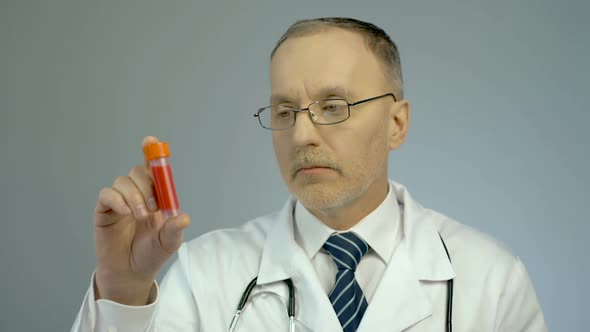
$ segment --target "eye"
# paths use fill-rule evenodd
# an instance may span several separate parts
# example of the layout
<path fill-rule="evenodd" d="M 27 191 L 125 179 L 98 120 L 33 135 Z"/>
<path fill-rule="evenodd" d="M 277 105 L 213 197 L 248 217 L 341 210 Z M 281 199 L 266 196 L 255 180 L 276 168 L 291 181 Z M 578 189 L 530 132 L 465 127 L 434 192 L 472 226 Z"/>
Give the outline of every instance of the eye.
<path fill-rule="evenodd" d="M 343 112 L 347 110 L 348 104 L 343 100 L 327 100 L 320 103 L 321 108 L 322 112 L 327 113 L 338 113 Z"/>
<path fill-rule="evenodd" d="M 290 116 L 291 112 L 287 111 L 283 111 L 278 113 L 278 117 L 284 118 L 288 118 Z"/>
<path fill-rule="evenodd" d="M 278 105 L 273 108 L 273 112 L 272 112 L 274 117 L 285 119 L 285 118 L 289 118 L 293 113 L 293 109 L 290 107 L 283 105 Z"/>
<path fill-rule="evenodd" d="M 323 110 L 326 111 L 330 112 L 337 111 L 339 109 L 339 105 L 327 103 L 323 106 Z"/>

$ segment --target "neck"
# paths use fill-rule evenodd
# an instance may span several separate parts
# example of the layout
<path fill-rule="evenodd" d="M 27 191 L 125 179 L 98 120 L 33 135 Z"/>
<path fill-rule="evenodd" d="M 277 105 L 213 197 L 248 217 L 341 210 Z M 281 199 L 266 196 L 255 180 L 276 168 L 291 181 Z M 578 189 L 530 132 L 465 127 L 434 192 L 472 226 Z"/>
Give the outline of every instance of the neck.
<path fill-rule="evenodd" d="M 332 209 L 318 210 L 309 210 L 313 215 L 329 227 L 335 230 L 341 231 L 348 230 L 376 209 L 385 199 L 389 190 L 389 184 L 386 177 L 385 180 L 375 181 L 362 196 L 344 206 Z"/>

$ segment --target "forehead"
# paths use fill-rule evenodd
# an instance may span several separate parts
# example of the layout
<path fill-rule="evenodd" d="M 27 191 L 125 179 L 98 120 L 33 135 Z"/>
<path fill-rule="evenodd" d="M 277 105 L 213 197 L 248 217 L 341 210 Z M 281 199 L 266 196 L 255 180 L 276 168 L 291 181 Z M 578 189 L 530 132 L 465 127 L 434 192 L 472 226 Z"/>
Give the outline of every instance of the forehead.
<path fill-rule="evenodd" d="M 271 101 L 287 98 L 292 101 L 296 100 L 324 98 L 326 93 L 338 92 L 333 94 L 347 93 L 347 98 L 354 98 L 367 93 L 374 93 L 383 82 L 383 70 L 381 65 L 374 55 L 367 47 L 362 36 L 358 33 L 341 29 L 333 28 L 308 35 L 289 38 L 279 47 L 271 61 L 270 70 L 271 92 Z"/>

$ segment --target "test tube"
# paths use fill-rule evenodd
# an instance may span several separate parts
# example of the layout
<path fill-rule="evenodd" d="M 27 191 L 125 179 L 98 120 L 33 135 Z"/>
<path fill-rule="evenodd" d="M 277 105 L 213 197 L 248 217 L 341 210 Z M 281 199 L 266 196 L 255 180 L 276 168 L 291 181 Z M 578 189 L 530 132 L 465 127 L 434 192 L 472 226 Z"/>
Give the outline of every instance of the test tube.
<path fill-rule="evenodd" d="M 170 156 L 169 147 L 167 142 L 160 142 L 148 145 L 144 147 L 144 155 L 150 166 L 159 207 L 164 220 L 180 214 L 180 209 L 170 163 Z"/>

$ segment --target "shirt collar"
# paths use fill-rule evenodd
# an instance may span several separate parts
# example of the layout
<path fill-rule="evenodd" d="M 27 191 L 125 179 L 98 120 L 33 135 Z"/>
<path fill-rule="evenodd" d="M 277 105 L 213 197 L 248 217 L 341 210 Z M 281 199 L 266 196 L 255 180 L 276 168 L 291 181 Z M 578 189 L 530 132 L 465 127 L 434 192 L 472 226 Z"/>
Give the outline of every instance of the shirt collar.
<path fill-rule="evenodd" d="M 402 235 L 399 230 L 400 222 L 400 211 L 396 197 L 390 182 L 388 193 L 385 199 L 377 208 L 347 231 L 354 232 L 365 240 L 373 251 L 377 254 L 384 263 L 388 263 L 396 246 L 399 242 Z M 327 226 L 312 214 L 297 200 L 295 211 L 295 240 L 300 247 L 305 251 L 310 260 L 317 254 L 329 237 L 329 236 L 337 231 Z"/>

